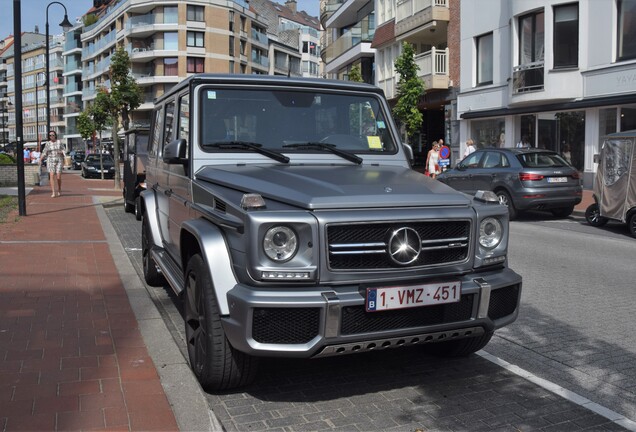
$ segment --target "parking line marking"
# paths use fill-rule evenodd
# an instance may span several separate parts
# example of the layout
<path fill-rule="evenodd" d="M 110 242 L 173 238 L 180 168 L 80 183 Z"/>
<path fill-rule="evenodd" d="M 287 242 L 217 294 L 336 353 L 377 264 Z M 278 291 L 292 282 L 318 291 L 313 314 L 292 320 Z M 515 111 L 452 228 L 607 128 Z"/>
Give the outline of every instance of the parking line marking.
<path fill-rule="evenodd" d="M 480 350 L 476 354 L 489 361 L 521 377 L 530 381 L 551 392 L 556 394 L 561 397 L 596 413 L 606 418 L 624 428 L 632 432 L 636 432 L 636 422 L 631 420 L 620 414 L 596 403 L 576 393 L 562 387 L 557 384 L 537 376 L 521 368 L 495 356 L 485 351 Z"/>

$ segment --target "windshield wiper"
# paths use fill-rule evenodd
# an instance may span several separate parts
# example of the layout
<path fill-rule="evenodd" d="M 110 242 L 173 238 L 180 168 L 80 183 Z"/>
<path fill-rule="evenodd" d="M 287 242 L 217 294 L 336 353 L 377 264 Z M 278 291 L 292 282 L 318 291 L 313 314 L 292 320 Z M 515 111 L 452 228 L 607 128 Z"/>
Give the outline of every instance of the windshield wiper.
<path fill-rule="evenodd" d="M 283 145 L 284 148 L 307 149 L 311 149 L 324 150 L 328 151 L 349 161 L 357 164 L 361 164 L 364 160 L 362 158 L 352 153 L 339 149 L 333 144 L 324 143 L 320 142 L 309 142 L 305 143 L 299 143 Z"/>
<path fill-rule="evenodd" d="M 203 147 L 213 147 L 221 149 L 245 149 L 252 150 L 258 153 L 285 164 L 289 163 L 290 158 L 278 152 L 269 149 L 261 148 L 263 144 L 245 141 L 226 141 L 203 144 Z"/>

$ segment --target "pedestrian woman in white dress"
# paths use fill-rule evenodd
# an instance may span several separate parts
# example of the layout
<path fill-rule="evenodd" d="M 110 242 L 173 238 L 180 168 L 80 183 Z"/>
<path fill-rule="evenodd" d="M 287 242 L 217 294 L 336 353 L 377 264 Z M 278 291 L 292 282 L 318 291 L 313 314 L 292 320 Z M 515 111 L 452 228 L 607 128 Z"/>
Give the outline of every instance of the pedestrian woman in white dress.
<path fill-rule="evenodd" d="M 65 150 L 63 145 L 60 140 L 57 139 L 57 135 L 55 131 L 51 130 L 48 135 L 49 138 L 42 152 L 40 160 L 46 159 L 47 163 L 47 169 L 49 173 L 49 177 L 51 188 L 51 197 L 59 197 L 61 193 L 62 180 L 61 176 L 65 157 Z M 55 185 L 57 185 L 57 190 L 56 192 Z"/>
<path fill-rule="evenodd" d="M 432 178 L 436 178 L 436 175 L 439 174 L 439 164 L 438 166 L 439 158 L 439 149 L 440 147 L 438 142 L 434 140 L 432 148 L 428 153 L 427 158 L 426 165 L 428 169 L 429 175 Z"/>

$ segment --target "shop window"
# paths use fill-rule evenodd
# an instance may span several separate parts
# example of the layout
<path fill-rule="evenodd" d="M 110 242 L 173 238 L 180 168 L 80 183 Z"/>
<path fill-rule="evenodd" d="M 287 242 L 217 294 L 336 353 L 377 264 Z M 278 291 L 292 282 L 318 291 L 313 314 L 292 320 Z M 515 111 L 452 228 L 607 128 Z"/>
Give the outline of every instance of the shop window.
<path fill-rule="evenodd" d="M 505 141 L 505 120 L 502 118 L 496 118 L 494 119 L 471 121 L 471 134 L 470 138 L 472 138 L 477 148 L 495 147 L 499 147 L 503 137 Z"/>
<path fill-rule="evenodd" d="M 554 6 L 554 68 L 567 67 L 578 67 L 579 31 L 578 5 L 573 3 L 572 5 L 558 6 Z"/>

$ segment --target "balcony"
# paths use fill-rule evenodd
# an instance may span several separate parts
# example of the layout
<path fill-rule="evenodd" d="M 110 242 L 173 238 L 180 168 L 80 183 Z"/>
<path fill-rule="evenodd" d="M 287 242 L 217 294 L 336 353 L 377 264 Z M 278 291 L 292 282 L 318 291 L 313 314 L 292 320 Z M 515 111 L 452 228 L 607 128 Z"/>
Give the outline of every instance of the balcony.
<path fill-rule="evenodd" d="M 427 89 L 448 89 L 450 80 L 449 77 L 449 55 L 448 48 L 442 50 L 433 48 L 433 49 L 424 53 L 416 55 L 414 59 L 416 64 L 419 68 L 418 76 L 422 79 Z"/>
<path fill-rule="evenodd" d="M 542 91 L 544 88 L 544 61 L 540 61 L 517 66 L 513 67 L 513 94 L 523 93 L 533 91 Z"/>
<path fill-rule="evenodd" d="M 395 23 L 395 33 L 396 37 L 403 35 L 425 26 L 433 24 L 437 21 L 448 22 L 450 18 L 450 13 L 448 4 L 448 0 L 403 0 L 398 2 Z"/>
<path fill-rule="evenodd" d="M 362 43 L 371 43 L 375 32 L 375 28 L 369 29 L 368 16 L 354 26 L 346 33 L 340 37 L 324 49 L 325 56 L 322 58 L 326 63 L 330 63 L 352 48 Z"/>

